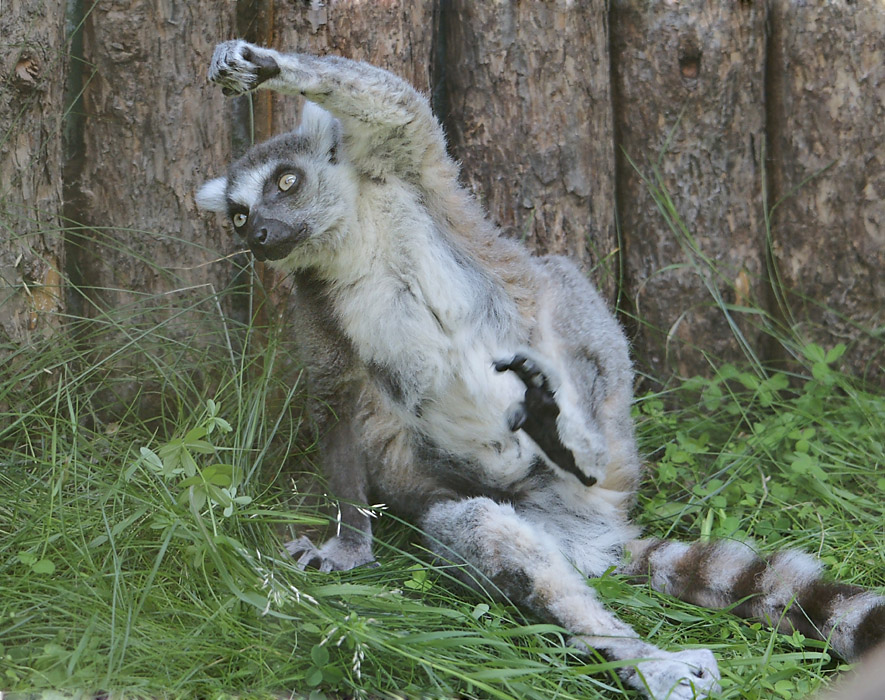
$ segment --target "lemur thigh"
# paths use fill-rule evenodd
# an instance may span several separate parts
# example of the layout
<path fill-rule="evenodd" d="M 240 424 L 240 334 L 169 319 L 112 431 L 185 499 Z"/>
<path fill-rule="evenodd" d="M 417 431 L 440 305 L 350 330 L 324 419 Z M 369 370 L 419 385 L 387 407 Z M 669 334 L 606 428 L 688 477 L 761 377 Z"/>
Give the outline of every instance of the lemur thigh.
<path fill-rule="evenodd" d="M 302 54 L 282 54 L 274 50 L 235 40 L 221 44 L 215 49 L 208 76 L 230 93 L 240 93 L 261 87 L 288 94 L 301 95 L 330 112 L 341 121 L 348 155 L 357 167 L 364 166 L 378 176 L 389 170 L 415 175 L 427 166 L 434 167 L 447 161 L 442 131 L 427 102 L 412 86 L 397 76 L 371 65 L 335 56 L 320 57 Z"/>
<path fill-rule="evenodd" d="M 639 639 L 635 631 L 603 607 L 577 570 L 559 552 L 558 543 L 519 516 L 511 506 L 496 503 L 486 497 L 443 502 L 431 506 L 421 521 L 431 549 L 442 558 L 456 564 L 466 563 L 459 576 L 474 587 L 483 588 L 562 626 L 575 635 L 578 647 L 592 647 L 614 660 L 647 659 L 619 670 L 624 682 L 656 699 L 669 697 L 674 700 L 701 697 L 718 688 L 718 670 L 712 654 L 705 650 L 692 650 L 674 653 L 665 652 Z"/>
<path fill-rule="evenodd" d="M 612 491 L 620 491 L 628 499 L 638 486 L 640 467 L 630 411 L 633 377 L 626 338 L 598 292 L 571 260 L 558 256 L 546 256 L 537 260 L 541 288 L 539 307 L 539 351 L 553 358 L 556 370 L 563 379 L 556 395 L 560 410 L 558 429 L 563 443 L 574 451 L 577 463 L 587 473 L 594 474 L 600 486 Z"/>
<path fill-rule="evenodd" d="M 536 264 L 540 286 L 537 303 L 537 326 L 532 338 L 532 347 L 511 359 L 496 363 L 497 369 L 514 371 L 527 386 L 525 400 L 512 409 L 509 418 L 512 429 L 524 429 L 552 461 L 565 471 L 574 474 L 585 486 L 598 483 L 609 491 L 622 493 L 625 503 L 637 487 L 640 464 L 635 445 L 630 414 L 632 378 L 627 345 L 622 332 L 597 293 L 571 261 L 556 256 L 537 259 Z"/>

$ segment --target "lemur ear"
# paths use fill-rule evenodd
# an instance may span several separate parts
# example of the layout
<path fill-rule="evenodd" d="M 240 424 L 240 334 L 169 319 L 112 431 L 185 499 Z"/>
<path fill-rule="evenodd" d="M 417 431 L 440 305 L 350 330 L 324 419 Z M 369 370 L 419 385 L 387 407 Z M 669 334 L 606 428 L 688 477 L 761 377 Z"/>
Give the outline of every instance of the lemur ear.
<path fill-rule="evenodd" d="M 309 139 L 313 144 L 317 155 L 326 156 L 333 162 L 337 162 L 338 150 L 341 138 L 341 123 L 328 112 L 314 103 L 306 101 L 302 112 L 299 133 Z"/>
<path fill-rule="evenodd" d="M 198 207 L 205 210 L 222 213 L 227 212 L 227 199 L 226 195 L 227 187 L 227 177 L 222 176 L 209 181 L 205 183 L 200 187 L 195 196 L 195 200 Z"/>

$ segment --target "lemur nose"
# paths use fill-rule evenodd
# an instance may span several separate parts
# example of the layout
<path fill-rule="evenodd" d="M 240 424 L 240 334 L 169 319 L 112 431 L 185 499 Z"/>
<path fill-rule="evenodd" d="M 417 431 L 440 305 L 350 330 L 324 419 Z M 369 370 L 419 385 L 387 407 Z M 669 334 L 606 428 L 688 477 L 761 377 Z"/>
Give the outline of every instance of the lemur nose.
<path fill-rule="evenodd" d="M 263 227 L 255 233 L 254 237 L 255 243 L 259 244 L 263 244 L 267 241 L 268 235 L 268 231 L 266 227 Z"/>

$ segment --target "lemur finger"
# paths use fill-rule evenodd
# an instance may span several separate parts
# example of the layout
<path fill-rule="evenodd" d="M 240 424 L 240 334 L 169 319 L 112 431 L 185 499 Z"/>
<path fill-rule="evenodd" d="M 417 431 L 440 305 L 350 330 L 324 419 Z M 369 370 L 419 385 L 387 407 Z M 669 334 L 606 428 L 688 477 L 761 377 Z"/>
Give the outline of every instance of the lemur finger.
<path fill-rule="evenodd" d="M 520 354 L 516 354 L 511 360 L 500 360 L 493 363 L 497 372 L 513 371 L 528 388 L 538 388 L 546 391 L 550 391 L 547 377 L 537 365 L 529 358 Z"/>
<path fill-rule="evenodd" d="M 502 372 L 502 373 L 506 371 L 515 370 L 517 366 L 519 356 L 515 356 L 508 360 L 496 360 L 494 363 L 494 367 L 497 372 Z"/>
<path fill-rule="evenodd" d="M 280 69 L 272 53 L 258 50 L 243 41 L 232 41 L 219 44 L 216 48 L 211 61 L 209 72 L 209 80 L 221 86 L 225 95 L 242 94 L 254 89 L 264 82 L 280 74 Z"/>
<path fill-rule="evenodd" d="M 254 65 L 257 69 L 255 77 L 255 84 L 256 86 L 280 74 L 280 67 L 272 56 L 257 54 L 249 46 L 245 46 L 242 52 L 242 58 Z"/>

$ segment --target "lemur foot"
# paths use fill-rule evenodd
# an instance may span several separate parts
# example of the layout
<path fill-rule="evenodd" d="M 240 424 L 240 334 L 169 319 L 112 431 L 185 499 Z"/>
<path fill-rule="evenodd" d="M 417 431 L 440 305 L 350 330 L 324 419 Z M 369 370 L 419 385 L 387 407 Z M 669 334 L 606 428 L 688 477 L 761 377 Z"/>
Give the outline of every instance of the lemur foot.
<path fill-rule="evenodd" d="M 720 674 L 715 657 L 708 649 L 692 649 L 675 652 L 668 652 L 652 647 L 637 651 L 636 657 L 646 659 L 618 669 L 618 674 L 623 680 L 625 684 L 640 691 L 651 700 L 699 700 L 722 690 L 719 684 Z M 583 654 L 588 654 L 594 645 L 579 637 L 572 637 L 569 642 Z"/>
<path fill-rule="evenodd" d="M 508 425 L 513 432 L 523 429 L 554 464 L 565 471 L 574 474 L 585 486 L 591 486 L 596 483 L 596 478 L 587 475 L 580 471 L 575 462 L 574 454 L 561 442 L 557 426 L 557 419 L 560 413 L 551 380 L 535 361 L 523 354 L 516 354 L 512 359 L 495 361 L 494 367 L 497 372 L 513 371 L 526 387 L 526 391 L 523 401 L 515 404 L 508 409 Z"/>
<path fill-rule="evenodd" d="M 270 50 L 256 47 L 242 40 L 233 40 L 217 45 L 211 61 L 208 76 L 210 81 L 220 85 L 225 95 L 236 95 L 245 93 L 255 89 L 264 82 L 280 74 L 280 69 Z"/>
<path fill-rule="evenodd" d="M 638 663 L 635 669 L 626 669 L 636 677 L 625 677 L 625 681 L 643 691 L 654 700 L 699 700 L 720 691 L 718 666 L 713 653 L 705 649 L 691 649 L 678 652 L 664 652 L 662 657 Z"/>
<path fill-rule="evenodd" d="M 347 541 L 338 537 L 333 537 L 318 548 L 307 537 L 303 536 L 285 544 L 286 551 L 297 560 L 298 567 L 302 570 L 309 568 L 316 569 L 321 572 L 340 571 L 345 571 L 364 565 L 376 566 L 370 544 L 361 542 L 357 543 Z"/>
<path fill-rule="evenodd" d="M 509 360 L 500 360 L 495 362 L 494 366 L 497 372 L 513 371 L 527 388 L 524 401 L 513 405 L 508 412 L 508 424 L 510 428 L 514 432 L 525 427 L 530 415 L 535 414 L 536 418 L 548 421 L 544 428 L 555 429 L 555 420 L 559 412 L 548 378 L 534 361 L 523 355 L 518 354 Z"/>

